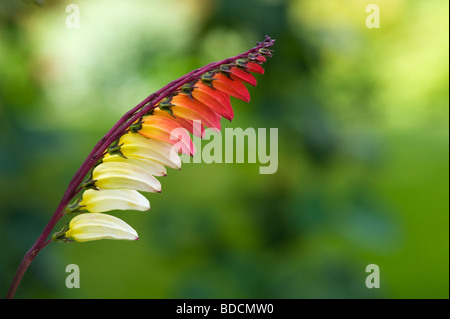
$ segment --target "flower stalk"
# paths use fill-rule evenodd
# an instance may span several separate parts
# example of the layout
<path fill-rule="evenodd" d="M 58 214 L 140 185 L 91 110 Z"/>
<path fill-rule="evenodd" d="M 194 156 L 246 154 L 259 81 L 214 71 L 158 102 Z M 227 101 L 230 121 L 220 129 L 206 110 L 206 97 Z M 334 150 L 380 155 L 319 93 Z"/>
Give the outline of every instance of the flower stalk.
<path fill-rule="evenodd" d="M 119 120 L 94 147 L 80 167 L 75 173 L 54 213 L 33 246 L 28 250 L 20 263 L 7 294 L 6 298 L 13 298 L 22 279 L 27 269 L 38 253 L 53 240 L 50 235 L 57 222 L 66 214 L 66 208 L 79 192 L 83 190 L 82 184 L 88 174 L 92 175 L 93 169 L 105 155 L 110 147 L 120 145 L 119 139 L 129 131 L 140 130 L 142 126 L 142 118 L 153 111 L 163 99 L 170 99 L 178 90 L 189 89 L 188 96 L 192 99 L 191 94 L 199 100 L 207 99 L 208 90 L 213 90 L 210 86 L 202 83 L 212 84 L 219 83 L 224 90 L 235 78 L 253 85 L 257 83 L 245 70 L 258 73 L 264 72 L 261 66 L 254 62 L 265 62 L 265 56 L 271 56 L 271 52 L 268 48 L 276 41 L 267 36 L 263 42 L 258 42 L 256 46 L 248 51 L 233 57 L 212 63 L 192 71 L 167 85 L 149 96 L 125 114 Z M 246 101 L 250 98 L 242 87 L 233 87 L 228 93 Z M 231 120 L 232 110 L 223 109 L 221 115 Z M 163 103 L 161 110 L 173 112 L 170 104 Z M 193 90 L 192 84 L 202 79 L 206 81 L 199 84 L 201 88 Z M 221 71 L 212 79 L 209 73 L 215 70 Z M 121 163 L 112 163 L 108 166 L 119 166 Z"/>

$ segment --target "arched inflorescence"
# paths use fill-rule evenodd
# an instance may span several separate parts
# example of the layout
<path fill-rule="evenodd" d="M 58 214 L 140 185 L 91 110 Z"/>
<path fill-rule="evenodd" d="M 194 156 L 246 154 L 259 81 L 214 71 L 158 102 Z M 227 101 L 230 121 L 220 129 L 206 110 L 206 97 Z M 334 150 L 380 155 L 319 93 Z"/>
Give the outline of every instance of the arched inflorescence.
<path fill-rule="evenodd" d="M 138 239 L 137 231 L 120 219 L 104 213 L 113 210 L 132 210 L 145 211 L 150 209 L 150 202 L 140 192 L 161 193 L 161 185 L 157 177 L 166 176 L 166 168 L 181 169 L 181 161 L 179 154 L 194 155 L 195 150 L 190 134 L 203 138 L 206 128 L 221 131 L 221 118 L 232 120 L 234 115 L 230 97 L 238 98 L 246 102 L 250 102 L 250 95 L 245 84 L 254 86 L 258 83 L 252 73 L 264 74 L 262 65 L 273 52 L 270 48 L 275 41 L 266 36 L 265 42 L 258 43 L 257 49 L 231 60 L 227 58 L 224 63 L 214 64 L 210 67 L 200 68 L 195 76 L 185 77 L 186 81 L 175 82 L 176 88 L 164 92 L 163 96 L 157 96 L 158 102 L 149 105 L 148 110 L 137 119 L 133 121 L 107 149 L 82 183 L 79 194 L 70 205 L 66 206 L 66 213 L 78 213 L 61 231 L 54 234 L 52 238 L 56 241 L 76 241 L 81 242 L 102 239 L 117 239 L 134 240 Z"/>

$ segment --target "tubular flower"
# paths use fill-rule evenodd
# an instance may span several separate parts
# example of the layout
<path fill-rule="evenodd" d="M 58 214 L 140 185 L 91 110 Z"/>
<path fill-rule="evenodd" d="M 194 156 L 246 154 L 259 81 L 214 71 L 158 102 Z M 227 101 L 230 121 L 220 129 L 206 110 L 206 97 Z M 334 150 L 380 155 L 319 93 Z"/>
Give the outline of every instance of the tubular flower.
<path fill-rule="evenodd" d="M 186 115 L 186 118 L 180 117 L 179 116 L 177 112 L 177 118 L 173 117 L 176 115 L 171 115 L 168 112 L 160 110 L 158 106 L 154 111 L 153 114 L 156 115 L 170 118 L 174 120 L 182 127 L 188 131 L 188 132 L 197 137 L 203 138 L 205 133 L 206 133 L 204 126 L 200 125 L 197 129 L 194 125 L 194 120 L 189 119 L 189 116 Z M 175 108 L 172 108 L 173 114 L 176 112 Z M 204 123 L 203 120 L 202 123 Z"/>
<path fill-rule="evenodd" d="M 121 141 L 123 144 L 121 148 L 121 152 L 126 159 L 134 159 L 145 160 L 172 168 L 177 169 L 181 169 L 181 160 L 170 143 L 155 139 L 147 138 L 139 134 L 129 133 L 122 136 Z"/>
<path fill-rule="evenodd" d="M 211 108 L 215 112 L 219 115 L 222 116 L 230 121 L 233 119 L 234 115 L 229 96 L 225 93 L 220 90 L 215 84 L 211 84 L 211 86 L 205 85 L 203 81 L 198 81 L 191 88 L 190 96 Z"/>
<path fill-rule="evenodd" d="M 74 194 L 72 204 L 66 206 L 66 212 L 71 213 L 76 212 L 81 214 L 72 219 L 66 229 L 54 235 L 52 239 L 67 241 L 74 240 L 80 242 L 101 239 L 120 239 L 133 240 L 138 239 L 136 231 L 120 219 L 102 213 L 113 210 L 134 210 L 145 211 L 150 209 L 150 204 L 147 198 L 139 192 L 157 193 L 161 191 L 161 185 L 156 177 L 167 176 L 166 168 L 181 169 L 181 154 L 195 155 L 195 149 L 191 136 L 203 137 L 206 128 L 220 132 L 222 116 L 230 121 L 235 117 L 229 96 L 250 102 L 250 94 L 245 84 L 256 85 L 257 81 L 251 73 L 263 74 L 265 69 L 260 65 L 273 55 L 270 49 L 274 41 L 267 36 L 264 42 L 259 42 L 256 47 L 241 55 L 208 65 L 192 72 L 171 83 L 159 91 L 151 95 L 135 108 L 126 114 L 102 140 L 94 150 L 80 169 L 84 173 L 77 185 L 81 185 Z"/>
<path fill-rule="evenodd" d="M 97 213 L 81 214 L 75 217 L 70 221 L 69 228 L 64 235 L 66 239 L 72 239 L 78 242 L 83 242 L 101 239 L 130 240 L 138 240 L 139 238 L 137 232 L 129 225 L 119 218 L 107 214 Z"/>
<path fill-rule="evenodd" d="M 219 130 L 221 129 L 220 119 L 218 115 L 214 111 L 204 104 L 196 100 L 192 100 L 187 96 L 183 94 L 178 94 L 172 98 L 170 103 L 172 104 L 171 110 L 176 118 L 183 118 L 194 121 L 194 120 L 201 121 L 206 127 L 213 128 Z"/>
<path fill-rule="evenodd" d="M 147 172 L 155 176 L 166 176 L 167 172 L 165 166 L 159 162 L 150 159 L 134 157 L 130 156 L 126 158 L 121 156 L 116 155 L 112 155 L 106 154 L 103 159 L 103 162 L 120 162 L 124 163 L 124 162 L 132 164 L 139 167 L 143 169 Z"/>
<path fill-rule="evenodd" d="M 142 128 L 139 132 L 142 136 L 146 137 L 152 140 L 157 140 L 168 143 L 173 144 L 182 143 L 182 147 L 181 149 L 184 154 L 194 155 L 195 149 L 192 141 L 187 131 L 178 124 L 175 120 L 165 117 L 157 116 L 153 115 L 145 118 L 142 124 Z"/>
<path fill-rule="evenodd" d="M 214 81 L 215 79 L 214 86 L 215 88 L 227 93 L 231 96 L 242 100 L 246 102 L 250 102 L 250 95 L 247 89 L 243 83 L 239 81 L 233 80 L 229 78 L 225 75 L 221 73 L 218 73 L 213 76 Z"/>
<path fill-rule="evenodd" d="M 123 189 L 110 189 L 94 190 L 90 189 L 85 191 L 83 195 L 83 199 L 79 202 L 79 207 L 87 210 L 93 213 L 98 213 L 113 210 L 134 210 L 145 211 L 150 209 L 150 204 L 147 198 L 135 190 Z"/>
<path fill-rule="evenodd" d="M 95 181 L 95 185 L 100 189 L 133 189 L 146 192 L 161 192 L 161 184 L 155 177 L 138 166 L 124 162 L 125 163 L 115 162 L 106 162 L 96 167 L 93 172 L 93 177 Z"/>

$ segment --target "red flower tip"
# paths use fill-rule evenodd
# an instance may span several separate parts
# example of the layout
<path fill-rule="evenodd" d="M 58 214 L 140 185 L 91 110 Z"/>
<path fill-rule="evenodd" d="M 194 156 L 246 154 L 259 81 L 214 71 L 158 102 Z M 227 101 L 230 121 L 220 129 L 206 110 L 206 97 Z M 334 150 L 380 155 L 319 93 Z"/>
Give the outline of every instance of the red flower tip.
<path fill-rule="evenodd" d="M 264 74 L 264 70 L 260 65 L 253 62 L 247 62 L 246 65 L 247 69 L 251 72 L 262 74 Z"/>
<path fill-rule="evenodd" d="M 257 82 L 253 75 L 243 70 L 236 67 L 232 67 L 230 70 L 231 72 L 231 76 L 230 74 L 231 79 L 235 80 L 238 79 L 247 83 L 253 86 L 257 86 Z"/>
<path fill-rule="evenodd" d="M 250 95 L 246 87 L 241 81 L 232 79 L 221 73 L 218 73 L 213 76 L 214 81 L 212 83 L 213 87 L 221 91 L 246 102 L 250 102 Z"/>
<path fill-rule="evenodd" d="M 195 85 L 196 88 L 191 92 L 192 97 L 210 107 L 213 111 L 227 119 L 231 121 L 234 116 L 234 113 L 231 105 L 229 96 L 227 94 L 217 90 L 215 90 L 204 84 L 199 80 Z"/>
<path fill-rule="evenodd" d="M 256 60 L 260 62 L 266 62 L 266 58 L 264 56 L 260 55 L 256 57 Z"/>

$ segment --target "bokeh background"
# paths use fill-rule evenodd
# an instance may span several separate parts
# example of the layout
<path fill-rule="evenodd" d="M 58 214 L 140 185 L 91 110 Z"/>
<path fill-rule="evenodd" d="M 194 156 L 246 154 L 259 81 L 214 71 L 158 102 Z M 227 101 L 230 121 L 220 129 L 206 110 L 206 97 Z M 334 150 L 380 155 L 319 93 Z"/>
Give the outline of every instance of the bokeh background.
<path fill-rule="evenodd" d="M 448 200 L 449 4 L 443 0 L 356 0 L 259 0 L 245 1 L 171 0 L 164 1 L 48 0 L 30 1 L 2 0 L 0 8 L 0 295 L 4 296 L 22 256 L 35 241 L 53 213 L 73 174 L 99 139 L 129 109 L 172 80 L 205 64 L 244 52 L 267 34 L 277 39 L 274 57 L 265 64 L 266 75 L 257 75 L 258 87 L 249 87 L 252 97 L 250 105 L 234 99 L 235 119 L 223 127 L 279 128 L 279 161 L 276 175 L 259 175 L 259 164 L 184 164 L 182 171 L 171 171 L 162 179 L 163 193 L 149 195 L 152 209 L 149 213 L 113 211 L 141 234 L 138 242 L 101 241 L 79 244 L 50 244 L 40 253 L 28 270 L 17 293 L 17 298 L 449 298 L 449 204 Z M 380 289 L 366 289 L 366 265 L 374 263 L 380 267 Z M 73 263 L 80 267 L 80 289 L 66 289 L 66 266 Z M 366 28 L 366 6 L 372 2 L 380 7 L 380 28 Z M 66 26 L 68 4 L 77 4 L 80 11 L 80 28 L 71 29 Z"/>

